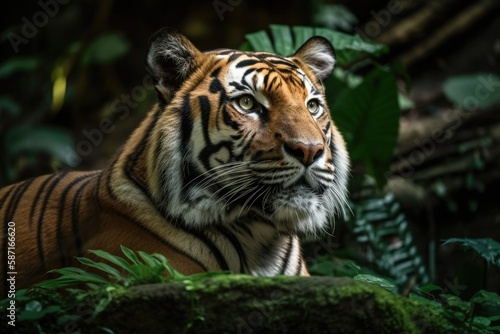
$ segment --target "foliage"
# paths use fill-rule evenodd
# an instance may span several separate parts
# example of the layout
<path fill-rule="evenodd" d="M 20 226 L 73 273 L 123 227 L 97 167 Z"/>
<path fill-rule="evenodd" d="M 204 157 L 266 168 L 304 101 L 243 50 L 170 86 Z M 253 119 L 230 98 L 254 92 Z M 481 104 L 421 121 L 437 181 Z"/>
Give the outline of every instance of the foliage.
<path fill-rule="evenodd" d="M 416 247 L 405 215 L 392 193 L 384 195 L 377 189 L 373 180 L 368 177 L 356 179 L 351 193 L 351 208 L 352 214 L 345 214 L 344 222 L 354 237 L 356 245 L 347 256 L 342 256 L 340 252 L 336 252 L 336 256 L 353 259 L 362 263 L 365 267 L 361 268 L 354 263 L 342 261 L 334 263 L 332 258 L 323 258 L 313 264 L 311 271 L 316 274 L 327 275 L 337 275 L 354 277 L 358 275 L 370 274 L 394 281 L 399 291 L 406 290 L 411 285 L 428 283 L 430 279 L 421 257 Z"/>
<path fill-rule="evenodd" d="M 82 88 L 81 82 L 77 82 L 71 71 L 89 70 L 93 66 L 107 66 L 129 52 L 130 44 L 124 36 L 115 32 L 105 32 L 86 42 L 78 41 L 68 41 L 58 57 L 54 57 L 51 50 L 40 52 L 35 56 L 14 56 L 0 64 L 0 80 L 7 88 L 0 97 L 0 117 L 2 121 L 0 128 L 0 153 L 3 158 L 0 164 L 0 187 L 33 175 L 32 170 L 38 174 L 52 172 L 56 166 L 66 166 L 74 169 L 81 159 L 77 154 L 74 134 L 66 128 L 47 124 L 56 123 L 57 116 L 65 119 L 72 118 L 67 115 L 57 115 L 65 105 L 81 102 L 75 89 Z"/>
<path fill-rule="evenodd" d="M 480 256 L 489 264 L 500 267 L 500 243 L 492 239 L 488 238 L 479 239 L 461 238 L 451 238 L 444 241 L 443 245 L 459 243 L 465 248 L 473 250 Z"/>
<path fill-rule="evenodd" d="M 445 284 L 447 287 L 442 287 L 435 284 L 427 283 L 413 289 L 408 298 L 418 304 L 427 306 L 442 315 L 459 329 L 465 330 L 469 333 L 486 334 L 500 332 L 500 296 L 495 293 L 482 290 L 475 293 L 468 301 L 460 298 L 460 287 L 456 282 Z M 336 257 L 323 257 L 316 259 L 314 264 L 310 266 L 311 273 L 315 275 L 347 276 L 352 277 L 356 280 L 380 286 L 394 293 L 398 293 L 398 286 L 394 278 L 380 275 L 380 273 L 361 266 L 351 260 L 346 260 Z"/>
<path fill-rule="evenodd" d="M 124 257 L 116 256 L 101 250 L 92 250 L 88 252 L 107 262 L 98 262 L 85 257 L 77 258 L 79 262 L 91 270 L 101 272 L 105 275 L 98 274 L 74 267 L 68 267 L 49 271 L 61 275 L 56 278 L 43 281 L 28 290 L 21 290 L 17 292 L 15 298 L 18 311 L 17 315 L 18 327 L 42 333 L 48 330 L 59 331 L 69 323 L 82 323 L 87 322 L 105 309 L 112 300 L 126 292 L 126 288 L 142 284 L 163 283 L 174 281 L 181 281 L 189 287 L 190 282 L 212 275 L 212 273 L 204 273 L 187 277 L 173 269 L 163 255 L 157 254 L 148 254 L 141 251 L 135 252 L 121 245 Z M 0 307 L 7 307 L 10 299 L 5 299 L 0 302 Z M 220 275 L 224 273 L 216 273 Z"/>

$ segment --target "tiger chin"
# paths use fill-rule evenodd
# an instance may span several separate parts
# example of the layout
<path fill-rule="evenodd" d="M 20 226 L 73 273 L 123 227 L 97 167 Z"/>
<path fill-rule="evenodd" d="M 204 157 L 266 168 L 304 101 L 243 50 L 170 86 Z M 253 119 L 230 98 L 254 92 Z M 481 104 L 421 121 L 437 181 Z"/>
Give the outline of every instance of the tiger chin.
<path fill-rule="evenodd" d="M 298 236 L 323 230 L 332 216 L 341 209 L 346 200 L 349 161 L 343 139 L 330 117 L 322 83 L 331 74 L 335 64 L 334 49 L 323 37 L 311 37 L 293 56 L 285 57 L 263 52 L 248 52 L 226 49 L 201 52 L 185 37 L 173 29 L 163 28 L 150 38 L 146 63 L 158 94 L 158 101 L 104 171 L 66 172 L 43 176 L 8 186 L 0 190 L 0 217 L 5 225 L 1 233 L 2 290 L 6 291 L 8 242 L 7 223 L 15 221 L 17 288 L 25 287 L 44 278 L 47 270 L 70 265 L 77 266 L 75 256 L 87 255 L 86 250 L 99 249 L 120 255 L 120 244 L 135 250 L 164 254 L 175 268 L 184 274 L 222 270 L 266 276 L 277 275 L 309 275 L 301 254 Z"/>

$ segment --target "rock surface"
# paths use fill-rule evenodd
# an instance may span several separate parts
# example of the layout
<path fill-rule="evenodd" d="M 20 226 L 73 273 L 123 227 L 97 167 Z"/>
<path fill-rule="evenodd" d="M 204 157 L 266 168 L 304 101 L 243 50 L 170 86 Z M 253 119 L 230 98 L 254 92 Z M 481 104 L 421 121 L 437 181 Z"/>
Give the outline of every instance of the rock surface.
<path fill-rule="evenodd" d="M 348 278 L 318 277 L 290 277 L 260 278 L 243 275 L 218 275 L 193 280 L 188 277 L 184 280 L 166 284 L 158 284 L 133 287 L 124 294 L 113 299 L 112 303 L 98 317 L 93 325 L 110 328 L 116 333 L 310 333 L 454 333 L 451 326 L 441 315 L 430 309 L 372 284 L 358 282 Z"/>

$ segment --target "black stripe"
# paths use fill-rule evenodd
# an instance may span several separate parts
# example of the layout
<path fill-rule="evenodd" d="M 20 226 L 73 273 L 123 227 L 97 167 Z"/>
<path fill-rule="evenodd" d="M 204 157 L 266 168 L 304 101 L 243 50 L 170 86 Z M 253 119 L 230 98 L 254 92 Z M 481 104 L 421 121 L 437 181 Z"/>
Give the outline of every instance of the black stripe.
<path fill-rule="evenodd" d="M 190 96 L 188 93 L 184 98 L 181 106 L 179 110 L 181 117 L 181 140 L 183 144 L 182 147 L 183 150 L 187 149 L 187 144 L 190 139 L 192 131 L 192 119 L 190 103 Z"/>
<path fill-rule="evenodd" d="M 9 205 L 6 210 L 6 215 L 4 221 L 7 223 L 13 220 L 15 212 L 18 207 L 20 201 L 30 185 L 32 184 L 35 179 L 33 178 L 22 183 L 21 187 L 16 187 L 16 190 L 11 199 Z M 7 243 L 2 247 L 4 254 L 8 255 Z M 7 240 L 6 238 L 7 236 L 5 232 L 3 241 Z M 7 259 L 8 258 L 4 259 L 4 263 L 7 264 Z M 7 272 L 7 267 L 5 267 L 3 271 Z"/>
<path fill-rule="evenodd" d="M 241 61 L 236 64 L 236 68 L 247 67 L 247 66 L 251 66 L 253 65 L 261 62 L 260 60 L 252 59 L 246 59 Z"/>
<path fill-rule="evenodd" d="M 327 123 L 324 130 L 322 131 L 326 134 L 324 135 L 327 135 L 329 130 L 330 130 L 331 125 L 331 121 L 327 121 L 329 122 Z"/>
<path fill-rule="evenodd" d="M 302 255 L 300 255 L 299 260 L 297 266 L 297 271 L 295 273 L 296 276 L 299 276 L 301 274 L 303 266 L 304 266 L 304 261 L 302 257 Z"/>
<path fill-rule="evenodd" d="M 245 133 L 245 139 L 244 137 L 243 142 L 246 141 L 246 142 L 240 153 L 236 158 L 237 161 L 243 160 L 244 155 L 248 152 L 251 146 L 252 145 L 256 135 L 256 132 L 251 133 L 250 137 L 247 141 L 246 139 L 248 134 L 250 134 L 248 131 L 246 135 Z M 256 160 L 256 158 L 252 157 L 251 158 L 252 160 Z M 264 153 L 263 151 L 262 155 Z"/>
<path fill-rule="evenodd" d="M 254 237 L 252 232 L 248 226 L 247 227 L 247 223 L 249 226 L 253 222 L 242 219 L 241 219 L 237 221 L 235 227 L 245 232 L 248 236 L 252 238 Z"/>
<path fill-rule="evenodd" d="M 234 61 L 243 55 L 242 53 L 236 53 L 232 54 L 228 59 L 228 62 L 230 62 Z"/>
<path fill-rule="evenodd" d="M 241 84 L 235 81 L 233 81 L 229 83 L 229 87 L 230 86 L 236 87 L 234 88 L 241 91 L 246 91 L 246 89 L 248 86 L 249 85 L 245 83 Z"/>
<path fill-rule="evenodd" d="M 220 93 L 225 91 L 221 82 L 218 78 L 214 78 L 210 84 L 209 89 L 210 92 L 215 94 L 216 93 Z"/>
<path fill-rule="evenodd" d="M 285 274 L 286 272 L 286 270 L 290 261 L 290 259 L 293 247 L 293 238 L 291 235 L 289 238 L 287 249 L 287 251 L 285 255 L 283 264 L 282 265 L 282 270 L 281 268 L 280 274 Z"/>
<path fill-rule="evenodd" d="M 205 244 L 210 250 L 213 256 L 215 257 L 220 269 L 224 271 L 228 271 L 229 267 L 223 255 L 211 239 L 204 233 L 200 231 L 193 229 L 189 229 L 184 225 L 175 225 L 180 228 L 187 233 L 191 234 Z"/>
<path fill-rule="evenodd" d="M 235 249 L 238 255 L 240 263 L 240 268 L 239 273 L 246 273 L 247 271 L 248 265 L 246 259 L 245 253 L 241 244 L 236 236 L 229 230 L 222 226 L 218 226 L 216 229 L 228 239 L 231 243 Z"/>
<path fill-rule="evenodd" d="M 210 76 L 213 77 L 217 77 L 219 75 L 221 68 L 222 67 L 219 67 L 217 68 L 212 71 Z"/>
<path fill-rule="evenodd" d="M 47 177 L 42 183 L 39 187 L 37 192 L 33 200 L 31 207 L 29 219 L 29 226 L 31 227 L 33 223 L 34 219 L 35 210 L 38 203 L 42 194 L 43 193 L 48 182 L 56 176 L 56 174 L 54 174 L 47 176 Z"/>
<path fill-rule="evenodd" d="M 239 128 L 239 124 L 233 120 L 230 116 L 226 106 L 223 106 L 222 109 L 224 125 L 225 123 L 228 127 L 229 126 L 235 130 L 238 130 Z"/>
<path fill-rule="evenodd" d="M 92 180 L 87 180 L 76 190 L 73 198 L 72 207 L 72 215 L 71 220 L 73 235 L 76 251 L 77 256 L 82 256 L 83 254 L 82 242 L 80 236 L 80 231 L 79 227 L 80 219 L 80 208 L 81 198 L 83 191 L 86 187 Z"/>
<path fill-rule="evenodd" d="M 227 55 L 231 54 L 235 52 L 235 50 L 229 49 L 215 49 L 210 51 L 213 52 L 217 54 L 218 55 Z"/>
<path fill-rule="evenodd" d="M 42 235 L 43 237 L 42 227 L 44 212 L 47 206 L 49 200 L 53 191 L 58 183 L 65 177 L 68 172 L 64 172 L 55 174 L 48 179 L 53 181 L 47 190 L 44 194 L 44 199 L 41 207 L 37 225 L 37 246 L 39 254 L 40 262 L 43 271 L 46 271 L 45 263 L 45 259 L 43 251 L 43 242 Z"/>
<path fill-rule="evenodd" d="M 8 232 L 8 221 L 4 219 L 3 224 L 4 224 L 2 242 L 2 268 L 1 277 L 3 286 L 4 296 L 1 296 L 2 299 L 6 297 L 9 289 L 9 283 L 7 282 L 8 262 L 8 236 L 7 238 Z M 6 202 L 10 195 L 13 190 L 18 188 L 22 185 L 20 184 L 12 186 L 7 192 L 0 202 L 0 211 L 2 207 Z"/>
<path fill-rule="evenodd" d="M 21 187 L 17 188 L 15 193 L 12 198 L 7 209 L 6 210 L 6 215 L 5 219 L 7 222 L 12 220 L 14 216 L 16 210 L 19 204 L 19 202 L 28 188 L 33 182 L 36 179 L 32 178 L 23 182 Z"/>
<path fill-rule="evenodd" d="M 80 176 L 75 179 L 65 186 L 63 191 L 60 196 L 59 202 L 57 223 L 56 234 L 56 238 L 60 255 L 61 262 L 62 266 L 66 266 L 67 264 L 65 256 L 66 251 L 65 250 L 62 243 L 63 235 L 62 231 L 63 231 L 64 210 L 66 206 L 65 204 L 66 198 L 69 192 L 75 185 L 84 180 L 95 175 L 96 174 L 86 175 Z M 73 204 L 73 212 L 74 210 L 74 202 Z"/>
<path fill-rule="evenodd" d="M 211 105 L 209 100 L 207 96 L 199 96 L 199 100 L 201 116 L 202 120 L 202 127 L 204 136 L 205 144 L 206 146 L 211 145 L 211 143 L 209 133 L 209 123 L 210 119 Z"/>
<path fill-rule="evenodd" d="M 21 185 L 19 184 L 13 184 L 15 185 L 11 185 L 9 191 L 8 190 L 0 200 L 0 210 L 2 209 L 3 205 L 4 204 L 6 203 L 9 196 L 12 190 L 17 187 Z M 7 188 L 6 186 L 5 189 Z"/>
<path fill-rule="evenodd" d="M 104 173 L 102 172 L 98 175 L 97 182 L 93 192 L 94 197 L 98 206 L 99 211 L 100 210 L 102 209 L 102 205 L 100 195 L 101 181 L 104 176 Z"/>

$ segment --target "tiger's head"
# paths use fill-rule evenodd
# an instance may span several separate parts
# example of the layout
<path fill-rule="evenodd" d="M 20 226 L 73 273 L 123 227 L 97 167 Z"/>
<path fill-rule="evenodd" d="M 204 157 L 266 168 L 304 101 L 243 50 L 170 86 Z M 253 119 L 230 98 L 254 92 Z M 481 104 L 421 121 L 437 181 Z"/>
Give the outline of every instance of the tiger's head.
<path fill-rule="evenodd" d="M 164 28 L 151 37 L 146 63 L 153 77 L 159 97 L 156 114 L 158 118 L 152 130 L 155 143 L 149 152 L 151 164 L 147 168 L 149 190 L 156 205 L 166 214 L 194 228 L 217 224 L 229 224 L 257 217 L 275 225 L 278 230 L 288 232 L 313 232 L 325 226 L 329 217 L 339 210 L 346 201 L 349 160 L 343 139 L 330 117 L 322 83 L 332 72 L 335 62 L 333 47 L 325 38 L 312 37 L 293 56 L 285 57 L 263 52 L 248 52 L 225 49 L 201 52 L 185 37 L 174 30 Z"/>

